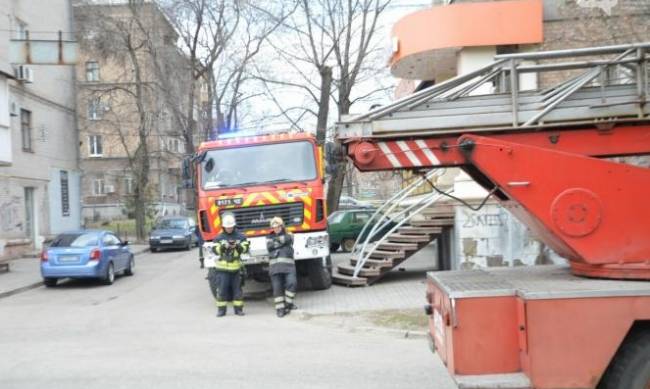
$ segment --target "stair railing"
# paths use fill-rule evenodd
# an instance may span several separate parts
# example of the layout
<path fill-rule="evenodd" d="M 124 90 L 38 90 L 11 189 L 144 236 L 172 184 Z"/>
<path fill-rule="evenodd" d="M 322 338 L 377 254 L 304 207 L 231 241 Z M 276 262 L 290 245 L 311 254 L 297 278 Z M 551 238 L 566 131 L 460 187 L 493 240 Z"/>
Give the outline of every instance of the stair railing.
<path fill-rule="evenodd" d="M 363 267 L 378 245 L 385 241 L 390 234 L 407 222 L 414 216 L 440 199 L 445 195 L 435 192 L 423 197 L 394 215 L 390 215 L 396 207 L 400 206 L 402 201 L 415 190 L 424 184 L 429 182 L 432 178 L 444 174 L 445 169 L 432 169 L 413 183 L 400 191 L 378 208 L 364 226 L 355 243 L 353 253 L 357 258 L 353 277 L 357 278 L 360 271 Z M 366 252 L 369 244 L 375 236 L 386 228 L 389 224 L 397 220 L 397 224 L 386 233 Z M 369 233 L 364 236 L 364 232 L 372 225 Z M 380 216 L 376 223 L 372 222 L 379 216 Z M 363 244 L 359 243 L 363 238 Z"/>

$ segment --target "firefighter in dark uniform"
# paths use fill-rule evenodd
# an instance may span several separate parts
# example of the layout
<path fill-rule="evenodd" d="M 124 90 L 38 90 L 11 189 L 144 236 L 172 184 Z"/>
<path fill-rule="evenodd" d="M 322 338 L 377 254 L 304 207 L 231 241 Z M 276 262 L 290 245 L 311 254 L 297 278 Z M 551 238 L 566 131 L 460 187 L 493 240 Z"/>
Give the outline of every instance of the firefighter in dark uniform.
<path fill-rule="evenodd" d="M 226 315 L 227 307 L 227 303 L 232 303 L 236 315 L 243 316 L 243 296 L 240 271 L 242 271 L 241 255 L 248 252 L 249 248 L 249 242 L 243 234 L 235 229 L 236 223 L 234 215 L 230 214 L 225 214 L 222 218 L 222 222 L 223 230 L 214 240 L 215 245 L 212 250 L 220 257 L 216 262 L 217 280 L 218 289 L 217 296 L 217 317 L 221 317 Z"/>
<path fill-rule="evenodd" d="M 293 237 L 285 229 L 283 220 L 279 217 L 274 217 L 271 221 L 271 226 L 274 230 L 267 238 L 267 248 L 269 253 L 270 263 L 269 271 L 272 285 L 275 309 L 278 317 L 282 317 L 289 313 L 293 309 L 297 308 L 294 303 L 297 282 L 295 262 L 293 258 Z"/>

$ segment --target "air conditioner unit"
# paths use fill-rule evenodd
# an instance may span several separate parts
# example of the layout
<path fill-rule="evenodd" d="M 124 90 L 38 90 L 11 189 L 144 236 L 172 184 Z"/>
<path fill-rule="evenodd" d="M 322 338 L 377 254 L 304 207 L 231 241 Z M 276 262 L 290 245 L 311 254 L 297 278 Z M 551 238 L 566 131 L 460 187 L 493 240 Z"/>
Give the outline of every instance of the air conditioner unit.
<path fill-rule="evenodd" d="M 105 185 L 105 193 L 115 193 L 115 186 L 113 185 Z"/>
<path fill-rule="evenodd" d="M 31 67 L 24 65 L 20 65 L 15 68 L 15 76 L 17 80 L 22 82 L 29 83 L 33 83 L 34 79 L 33 69 Z"/>

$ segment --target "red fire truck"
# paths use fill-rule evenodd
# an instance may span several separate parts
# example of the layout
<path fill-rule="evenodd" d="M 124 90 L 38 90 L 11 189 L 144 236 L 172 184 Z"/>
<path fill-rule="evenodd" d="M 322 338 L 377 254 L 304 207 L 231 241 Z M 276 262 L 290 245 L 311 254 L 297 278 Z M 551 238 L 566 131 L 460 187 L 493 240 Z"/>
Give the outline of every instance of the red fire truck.
<path fill-rule="evenodd" d="M 363 115 L 347 119 L 338 126 L 338 136 L 346 146 L 348 155 L 360 170 L 371 171 L 399 169 L 424 170 L 439 167 L 459 167 L 485 188 L 486 192 L 527 225 L 533 235 L 567 260 L 567 265 L 528 266 L 428 273 L 427 309 L 432 346 L 460 388 L 559 389 L 650 389 L 650 170 L 640 155 L 650 155 L 650 105 L 647 101 L 649 91 L 650 43 L 545 52 L 497 55 L 494 62 L 478 70 L 438 84 Z M 546 88 L 521 91 L 518 85 L 521 74 L 538 74 L 537 80 L 562 80 Z"/>
<path fill-rule="evenodd" d="M 250 240 L 250 255 L 244 258 L 248 276 L 258 281 L 266 281 L 268 270 L 268 254 L 264 237 L 271 232 L 269 224 L 272 217 L 279 216 L 284 220 L 287 230 L 294 234 L 294 250 L 300 284 L 316 289 L 325 289 L 331 287 L 331 266 L 323 184 L 324 180 L 323 152 L 312 135 L 304 133 L 277 133 L 262 135 L 244 135 L 236 133 L 231 136 L 201 143 L 194 158 L 194 185 L 197 195 L 197 214 L 200 230 L 204 240 L 210 243 L 221 231 L 221 217 L 228 212 L 235 216 L 237 226 Z M 207 260 L 206 265 L 213 273 L 214 262 Z"/>

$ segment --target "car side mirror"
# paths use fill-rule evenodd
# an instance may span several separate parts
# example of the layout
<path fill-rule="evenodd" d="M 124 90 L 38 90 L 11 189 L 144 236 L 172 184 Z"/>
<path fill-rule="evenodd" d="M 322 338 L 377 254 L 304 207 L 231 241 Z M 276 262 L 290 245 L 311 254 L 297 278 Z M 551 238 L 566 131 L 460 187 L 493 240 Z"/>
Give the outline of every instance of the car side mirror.
<path fill-rule="evenodd" d="M 129 242 L 128 240 L 125 240 L 121 242 L 120 245 L 121 246 L 128 246 Z"/>

